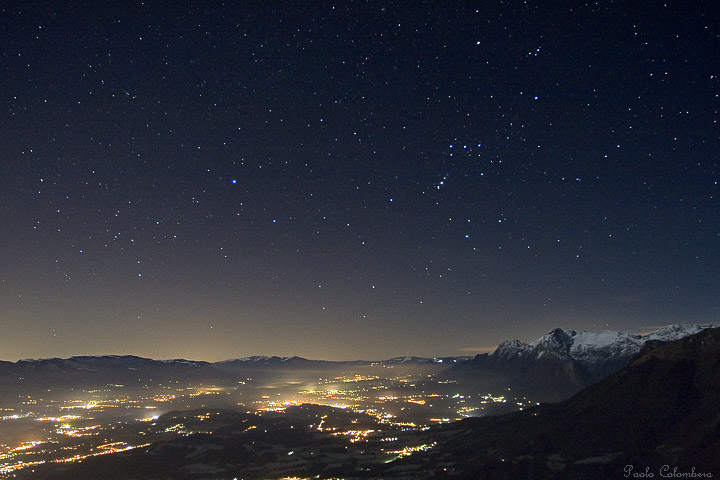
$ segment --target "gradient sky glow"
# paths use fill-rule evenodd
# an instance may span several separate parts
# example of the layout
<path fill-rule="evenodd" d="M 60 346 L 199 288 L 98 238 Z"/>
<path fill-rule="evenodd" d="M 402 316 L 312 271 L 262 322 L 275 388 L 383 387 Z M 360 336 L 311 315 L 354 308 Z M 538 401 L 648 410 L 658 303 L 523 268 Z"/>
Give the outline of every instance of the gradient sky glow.
<path fill-rule="evenodd" d="M 504 338 L 534 339 L 553 328 L 634 330 L 676 322 L 717 322 L 720 317 L 720 60 L 720 17 L 713 2 L 482 2 L 343 2 L 182 2 L 171 8 L 161 2 L 3 2 L 0 11 L 2 83 L 0 101 L 0 359 L 91 354 L 134 354 L 148 357 L 217 360 L 256 354 L 294 355 L 322 359 L 379 359 L 402 355 L 460 355 L 490 349 Z"/>

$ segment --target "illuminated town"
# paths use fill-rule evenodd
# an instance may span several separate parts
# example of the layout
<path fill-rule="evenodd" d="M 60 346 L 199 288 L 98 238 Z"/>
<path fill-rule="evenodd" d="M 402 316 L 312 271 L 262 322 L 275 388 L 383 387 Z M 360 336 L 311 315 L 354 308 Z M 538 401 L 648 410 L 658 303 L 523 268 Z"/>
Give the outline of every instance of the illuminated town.
<path fill-rule="evenodd" d="M 386 462 L 412 453 L 432 448 L 432 444 L 407 444 L 402 437 L 402 432 L 422 430 L 432 425 L 456 421 L 468 417 L 521 409 L 536 403 L 524 398 L 513 398 L 510 391 L 477 394 L 455 391 L 457 384 L 433 381 L 433 372 L 418 372 L 418 366 L 389 368 L 377 364 L 359 368 L 363 372 L 286 372 L 278 379 L 259 379 L 247 377 L 228 385 L 205 385 L 176 381 L 131 387 L 120 384 L 109 384 L 99 388 L 70 391 L 47 391 L 41 395 L 30 394 L 19 397 L 15 403 L 0 406 L 0 478 L 13 478 L 21 472 L 24 478 L 32 478 L 33 469 L 42 464 L 79 462 L 88 458 L 146 447 L 157 441 L 200 433 L 213 434 L 213 419 L 222 411 L 237 411 L 259 419 L 269 415 L 280 416 L 306 405 L 330 407 L 356 415 L 350 420 L 339 421 L 319 412 L 308 427 L 351 444 L 374 441 L 383 443 L 381 460 Z M 169 412 L 194 412 L 165 422 L 162 416 Z M 299 455 L 300 449 L 286 453 L 289 458 Z M 251 423 L 246 429 L 259 428 Z"/>

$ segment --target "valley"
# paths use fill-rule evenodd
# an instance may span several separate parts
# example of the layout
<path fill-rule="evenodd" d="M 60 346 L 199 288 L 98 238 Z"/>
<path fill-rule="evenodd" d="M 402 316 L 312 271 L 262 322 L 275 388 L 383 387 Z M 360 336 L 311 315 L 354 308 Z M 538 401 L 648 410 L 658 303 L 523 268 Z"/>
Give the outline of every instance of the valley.
<path fill-rule="evenodd" d="M 488 472 L 488 478 L 507 478 L 508 472 L 550 472 L 550 478 L 584 478 L 586 472 L 597 474 L 617 472 L 626 462 L 675 462 L 684 467 L 715 465 L 704 460 L 718 445 L 713 427 L 717 410 L 717 328 L 694 325 L 670 325 L 644 336 L 617 332 L 565 332 L 557 328 L 532 343 L 503 342 L 493 354 L 436 358 L 401 357 L 378 362 L 360 361 L 336 362 L 309 360 L 298 357 L 250 357 L 214 363 L 183 360 L 155 360 L 131 356 L 75 357 L 0 363 L 0 478 L 34 480 L 144 478 L 204 479 L 259 478 L 416 478 L 431 471 L 433 476 L 460 478 L 469 473 Z M 603 379 L 596 373 L 614 367 Z"/>
<path fill-rule="evenodd" d="M 298 369 L 257 370 L 254 376 L 245 376 L 233 382 L 205 384 L 174 380 L 127 385 L 111 384 L 82 389 L 55 389 L 18 395 L 18 401 L 3 403 L 0 430 L 2 454 L 0 458 L 0 475 L 11 475 L 47 463 L 73 463 L 92 457 L 133 450 L 160 441 L 212 431 L 210 418 L 217 412 L 239 412 L 256 417 L 279 415 L 302 406 L 326 406 L 357 414 L 374 427 L 366 430 L 351 429 L 340 432 L 347 439 L 361 439 L 370 431 L 414 430 L 471 417 L 518 410 L 535 404 L 531 399 L 513 396 L 511 391 L 479 392 L 465 390 L 455 382 L 439 382 L 433 378 L 443 367 L 436 363 L 387 365 L 375 362 L 371 364 L 308 370 Z M 168 425 L 159 419 L 165 414 L 185 411 L 197 412 L 194 422 Z M 327 421 L 317 429 L 340 429 Z"/>

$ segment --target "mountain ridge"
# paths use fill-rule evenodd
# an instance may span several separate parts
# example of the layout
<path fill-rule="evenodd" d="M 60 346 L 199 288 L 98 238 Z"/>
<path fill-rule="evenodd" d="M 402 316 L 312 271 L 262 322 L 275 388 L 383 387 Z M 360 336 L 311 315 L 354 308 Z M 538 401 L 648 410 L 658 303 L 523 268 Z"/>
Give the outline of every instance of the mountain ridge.
<path fill-rule="evenodd" d="M 71 388 L 97 384 L 142 385 L 149 382 L 159 383 L 179 379 L 198 384 L 208 384 L 231 381 L 237 377 L 263 372 L 372 365 L 384 365 L 433 364 L 448 367 L 436 374 L 435 380 L 463 383 L 478 393 L 496 392 L 513 389 L 515 394 L 540 402 L 562 400 L 625 366 L 629 360 L 648 341 L 680 338 L 716 325 L 672 324 L 645 335 L 613 331 L 564 331 L 557 327 L 530 344 L 515 340 L 502 342 L 494 352 L 468 357 L 425 357 L 403 356 L 375 362 L 362 360 L 344 361 L 311 360 L 296 356 L 254 356 L 214 362 L 196 361 L 184 359 L 157 360 L 133 355 L 74 356 L 67 358 L 27 359 L 14 362 L 0 362 L 0 379 L 5 390 L 1 394 L 10 395 L 38 388 Z"/>
<path fill-rule="evenodd" d="M 707 328 L 717 328 L 718 324 L 670 324 L 646 334 L 637 334 L 623 331 L 607 330 L 585 330 L 581 331 L 569 330 L 565 331 L 559 327 L 555 327 L 545 335 L 529 343 L 516 339 L 502 341 L 495 350 L 487 354 L 478 354 L 474 356 L 492 355 L 503 350 L 523 350 L 529 347 L 535 347 L 550 342 L 558 342 L 557 337 L 564 334 L 568 335 L 573 339 L 570 343 L 573 356 L 578 353 L 579 345 L 595 344 L 601 346 L 608 343 L 607 338 L 613 335 L 624 338 L 635 339 L 645 339 L 641 342 L 632 342 L 639 347 L 647 340 L 661 340 L 668 341 L 692 334 Z M 334 360 L 310 359 L 295 355 L 288 356 L 272 355 L 255 355 L 231 358 L 214 362 L 201 360 L 191 360 L 182 358 L 168 359 L 157 359 L 129 354 L 105 354 L 101 355 L 75 355 L 68 357 L 46 357 L 21 359 L 16 361 L 0 360 L 0 365 L 48 361 L 69 360 L 80 361 L 90 359 L 118 359 L 149 360 L 168 363 L 186 363 L 204 365 L 214 365 L 237 361 L 253 362 L 257 363 L 266 362 L 285 362 L 293 360 L 314 362 L 333 363 L 391 363 L 414 362 L 425 363 L 430 362 L 437 363 L 461 359 L 472 359 L 472 356 L 439 356 L 427 357 L 407 355 L 378 360 Z"/>
<path fill-rule="evenodd" d="M 717 328 L 715 324 L 671 324 L 644 335 L 609 330 L 585 331 L 563 330 L 557 327 L 531 343 L 525 343 L 519 340 L 503 341 L 494 352 L 476 355 L 472 360 L 455 365 L 441 373 L 440 378 L 472 385 L 488 391 L 510 388 L 541 402 L 563 400 L 624 367 L 634 355 L 638 353 L 647 341 L 670 341 L 680 339 L 706 329 Z"/>
<path fill-rule="evenodd" d="M 626 367 L 563 402 L 543 404 L 505 415 L 477 417 L 427 428 L 368 436 L 364 442 L 341 444 L 334 432 L 324 438 L 314 425 L 320 415 L 334 415 L 330 407 L 300 406 L 308 411 L 293 425 L 291 416 L 262 416 L 262 427 L 255 427 L 249 412 L 238 412 L 222 418 L 222 427 L 211 433 L 181 437 L 131 451 L 91 458 L 86 462 L 68 466 L 48 464 L 40 466 L 39 478 L 66 479 L 130 479 L 177 478 L 198 479 L 245 478 L 382 478 L 486 478 L 491 480 L 528 479 L 685 478 L 710 478 L 720 473 L 720 329 L 712 328 L 672 341 L 648 339 Z M 414 453 L 386 461 L 380 454 L 388 449 L 387 436 L 392 435 L 391 441 L 414 446 Z M 160 428 L 178 423 L 178 417 L 197 419 L 197 413 L 170 412 L 159 419 Z M 348 418 L 353 430 L 361 425 Z"/>
<path fill-rule="evenodd" d="M 523 411 L 495 417 L 478 417 L 439 427 L 428 437 L 438 443 L 437 447 L 405 462 L 443 466 L 445 462 L 453 465 L 454 478 L 480 478 L 499 479 L 522 478 L 614 478 L 632 476 L 636 478 L 664 477 L 685 478 L 706 478 L 720 474 L 720 328 L 708 328 L 677 340 L 665 341 L 650 338 L 624 368 L 560 403 L 546 403 Z"/>

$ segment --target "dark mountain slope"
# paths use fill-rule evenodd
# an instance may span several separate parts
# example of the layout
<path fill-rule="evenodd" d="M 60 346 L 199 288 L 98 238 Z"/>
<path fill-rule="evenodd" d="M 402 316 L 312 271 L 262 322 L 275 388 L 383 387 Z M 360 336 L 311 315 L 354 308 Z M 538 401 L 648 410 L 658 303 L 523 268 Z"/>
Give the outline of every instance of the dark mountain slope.
<path fill-rule="evenodd" d="M 434 463 L 442 459 L 453 464 L 458 477 L 481 474 L 488 478 L 603 478 L 620 477 L 628 464 L 638 471 L 648 467 L 659 477 L 660 469 L 665 465 L 683 472 L 710 472 L 720 475 L 720 329 L 710 329 L 680 340 L 666 343 L 649 341 L 627 367 L 564 402 L 543 405 L 527 411 L 494 418 L 469 419 L 439 430 L 433 435 L 439 446 L 423 456 Z"/>

